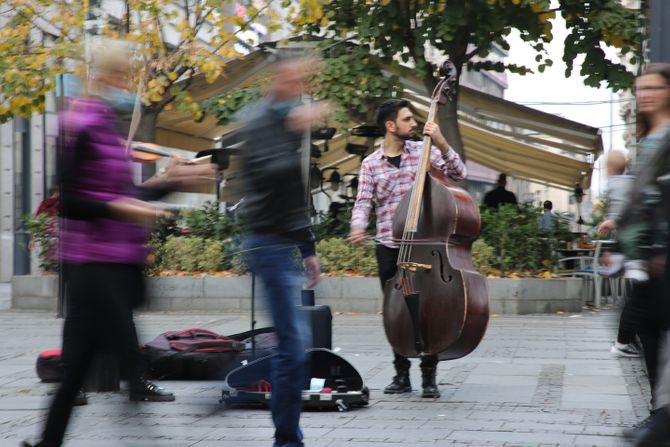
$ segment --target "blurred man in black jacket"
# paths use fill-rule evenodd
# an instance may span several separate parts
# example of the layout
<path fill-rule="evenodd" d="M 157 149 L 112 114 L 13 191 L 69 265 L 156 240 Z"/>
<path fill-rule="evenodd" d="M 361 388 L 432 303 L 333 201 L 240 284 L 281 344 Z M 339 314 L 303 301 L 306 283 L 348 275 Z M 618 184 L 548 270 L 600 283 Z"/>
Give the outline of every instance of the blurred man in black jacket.
<path fill-rule="evenodd" d="M 314 287 L 319 279 L 320 267 L 315 252 L 314 238 L 310 228 L 306 191 L 302 179 L 300 148 L 304 132 L 309 130 L 312 123 L 323 119 L 328 112 L 326 104 L 303 105 L 301 100 L 305 90 L 305 78 L 314 61 L 294 59 L 280 63 L 272 79 L 266 98 L 246 111 L 240 136 L 244 143 L 241 154 L 244 189 L 244 214 L 248 232 L 246 239 L 247 259 L 249 266 L 260 278 L 268 295 L 268 303 L 279 339 L 278 356 L 274 365 L 272 385 L 272 414 L 275 427 L 275 447 L 298 447 L 303 445 L 299 421 L 302 404 L 302 386 L 306 379 L 308 361 L 305 354 L 305 341 L 309 339 L 310 329 L 298 321 L 296 307 L 300 294 L 301 279 L 294 257 L 294 251 L 297 246 L 302 256 L 307 276 L 306 288 Z"/>

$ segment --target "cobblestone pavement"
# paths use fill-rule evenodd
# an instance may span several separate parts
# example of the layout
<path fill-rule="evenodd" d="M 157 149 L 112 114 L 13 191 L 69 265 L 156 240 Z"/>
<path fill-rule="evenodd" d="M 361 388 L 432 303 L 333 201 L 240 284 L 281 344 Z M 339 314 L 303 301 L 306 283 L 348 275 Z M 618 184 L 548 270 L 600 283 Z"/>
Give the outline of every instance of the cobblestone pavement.
<path fill-rule="evenodd" d="M 346 412 L 304 412 L 302 423 L 308 447 L 464 446 L 624 446 L 620 431 L 648 415 L 648 389 L 640 359 L 616 359 L 608 352 L 616 331 L 617 311 L 593 312 L 586 310 L 582 314 L 562 315 L 492 316 L 486 337 L 477 350 L 464 359 L 439 364 L 438 378 L 442 397 L 433 401 L 419 398 L 420 374 L 416 360 L 411 367 L 414 390 L 410 395 L 386 396 L 381 391 L 392 375 L 391 352 L 386 343 L 379 315 L 335 315 L 334 320 L 334 347 L 360 371 L 371 390 L 371 405 Z M 165 381 L 160 383 L 177 395 L 176 402 L 129 404 L 125 393 L 90 393 L 88 406 L 76 408 L 65 447 L 163 446 L 232 447 L 270 447 L 273 430 L 269 412 L 261 409 L 224 409 L 219 406 L 220 382 Z M 38 434 L 53 386 L 39 382 L 33 369 L 39 351 L 59 347 L 62 321 L 55 319 L 52 313 L 0 311 L 2 348 L 0 352 L 0 447 L 18 445 L 21 440 Z M 136 316 L 142 342 L 166 330 L 202 327 L 226 334 L 248 329 L 249 316 L 225 314 L 218 315 L 146 313 Z"/>

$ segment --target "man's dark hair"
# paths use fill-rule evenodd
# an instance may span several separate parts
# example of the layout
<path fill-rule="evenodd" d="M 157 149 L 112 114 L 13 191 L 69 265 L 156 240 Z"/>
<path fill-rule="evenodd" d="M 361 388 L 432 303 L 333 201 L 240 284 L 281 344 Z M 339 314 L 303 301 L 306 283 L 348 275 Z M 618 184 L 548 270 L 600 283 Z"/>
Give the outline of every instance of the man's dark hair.
<path fill-rule="evenodd" d="M 552 210 L 553 208 L 553 203 L 551 201 L 547 200 L 543 202 L 543 208 L 546 210 Z"/>
<path fill-rule="evenodd" d="M 388 121 L 395 121 L 397 118 L 399 110 L 406 108 L 412 109 L 411 103 L 405 99 L 392 99 L 384 102 L 377 108 L 376 115 L 376 122 L 380 129 L 385 132 L 385 123 Z"/>

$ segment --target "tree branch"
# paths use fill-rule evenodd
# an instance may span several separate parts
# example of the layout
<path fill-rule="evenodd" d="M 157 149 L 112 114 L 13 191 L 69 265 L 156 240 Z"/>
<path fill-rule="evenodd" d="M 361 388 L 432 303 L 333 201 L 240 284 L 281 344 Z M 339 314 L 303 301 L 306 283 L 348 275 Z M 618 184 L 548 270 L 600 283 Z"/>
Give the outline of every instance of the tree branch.
<path fill-rule="evenodd" d="M 246 22 L 242 24 L 238 30 L 231 34 L 231 38 L 235 36 L 239 33 L 245 30 L 250 24 L 254 22 L 255 19 L 259 17 L 262 12 L 269 8 L 273 1 L 268 1 L 266 5 L 261 8 L 251 17 Z M 216 55 L 220 49 L 230 41 L 230 38 L 220 43 L 221 44 L 211 51 L 212 54 Z"/>
<path fill-rule="evenodd" d="M 186 20 L 189 24 L 190 26 L 190 7 L 188 1 L 189 0 L 183 0 L 184 4 L 185 18 Z"/>

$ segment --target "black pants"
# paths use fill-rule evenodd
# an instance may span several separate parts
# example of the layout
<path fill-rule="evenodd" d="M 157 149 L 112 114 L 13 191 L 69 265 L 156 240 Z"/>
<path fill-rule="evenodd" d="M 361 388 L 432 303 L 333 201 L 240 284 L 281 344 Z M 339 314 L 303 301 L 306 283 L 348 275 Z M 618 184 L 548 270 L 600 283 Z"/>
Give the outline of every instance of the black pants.
<path fill-rule="evenodd" d="M 384 289 L 385 283 L 395 275 L 397 270 L 397 261 L 399 254 L 399 249 L 390 248 L 377 243 L 376 248 L 376 256 L 378 264 L 378 275 L 380 279 L 382 290 Z M 393 351 L 394 355 L 394 365 L 397 370 L 408 370 L 411 364 L 409 359 Z M 421 368 L 431 368 L 436 367 L 438 360 L 437 355 L 421 356 Z"/>
<path fill-rule="evenodd" d="M 629 344 L 633 342 L 637 334 L 640 323 L 648 311 L 648 304 L 645 298 L 639 289 L 641 288 L 635 283 L 629 288 L 629 292 L 620 317 L 617 338 L 617 342 L 624 344 Z"/>
<path fill-rule="evenodd" d="M 138 379 L 146 369 L 143 356 L 140 351 L 132 313 L 132 309 L 144 301 L 144 280 L 141 266 L 118 264 L 90 263 L 78 265 L 67 265 L 68 279 L 67 313 L 63 331 L 63 360 L 65 367 L 65 377 L 52 402 L 42 437 L 42 445 L 49 447 L 61 445 L 71 413 L 74 400 L 78 391 L 83 384 L 87 372 L 96 353 L 102 351 L 117 353 L 127 371 L 129 379 Z"/>
<path fill-rule="evenodd" d="M 624 306 L 620 319 L 617 339 L 618 343 L 629 343 L 633 341 L 636 333 L 639 337 L 643 347 L 644 360 L 653 396 L 657 380 L 658 358 L 660 343 L 660 339 L 664 316 L 663 305 L 666 300 L 664 296 L 664 283 L 658 279 L 652 279 L 645 282 L 634 282 L 631 288 L 630 296 Z"/>

